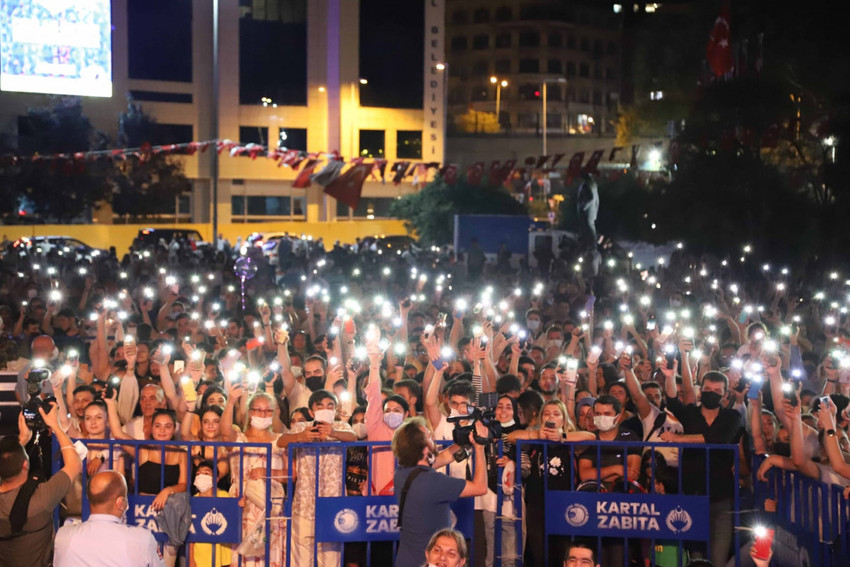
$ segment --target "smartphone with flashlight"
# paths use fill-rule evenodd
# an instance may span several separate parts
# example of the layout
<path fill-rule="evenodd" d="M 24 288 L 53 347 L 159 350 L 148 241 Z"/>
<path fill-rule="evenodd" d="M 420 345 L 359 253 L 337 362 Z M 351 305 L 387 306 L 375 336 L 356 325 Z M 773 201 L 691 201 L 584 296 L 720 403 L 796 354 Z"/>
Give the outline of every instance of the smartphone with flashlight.
<path fill-rule="evenodd" d="M 754 557 L 765 561 L 769 559 L 774 536 L 774 530 L 762 527 L 757 525 L 754 529 L 755 540 L 753 546 L 753 555 Z"/>

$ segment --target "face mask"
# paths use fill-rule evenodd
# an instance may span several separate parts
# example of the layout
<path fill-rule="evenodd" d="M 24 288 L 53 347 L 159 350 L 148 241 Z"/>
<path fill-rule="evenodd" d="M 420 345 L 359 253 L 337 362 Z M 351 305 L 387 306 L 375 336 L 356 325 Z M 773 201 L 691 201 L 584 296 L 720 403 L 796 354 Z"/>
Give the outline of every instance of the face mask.
<path fill-rule="evenodd" d="M 267 429 L 272 426 L 273 421 L 273 417 L 268 417 L 252 416 L 250 424 L 254 429 L 263 430 Z"/>
<path fill-rule="evenodd" d="M 404 418 L 403 414 L 398 413 L 394 412 L 389 412 L 383 414 L 383 421 L 389 428 L 394 430 L 398 428 L 403 422 Z"/>
<path fill-rule="evenodd" d="M 604 416 L 600 415 L 595 417 L 594 415 L 593 422 L 597 429 L 603 432 L 611 431 L 616 425 L 616 416 Z"/>
<path fill-rule="evenodd" d="M 709 391 L 703 391 L 701 395 L 701 402 L 702 406 L 706 408 L 711 410 L 719 408 L 721 401 L 722 395 L 715 392 Z"/>
<path fill-rule="evenodd" d="M 682 303 L 682 301 L 678 299 L 670 299 L 669 303 L 671 308 L 676 308 L 681 307 Z"/>
<path fill-rule="evenodd" d="M 550 346 L 561 348 L 563 344 L 563 340 L 561 339 L 552 339 L 548 341 Z"/>
<path fill-rule="evenodd" d="M 314 416 L 315 420 L 321 422 L 331 424 L 335 421 L 335 410 L 329 409 L 322 409 L 314 411 Z"/>
<path fill-rule="evenodd" d="M 432 452 L 429 449 L 427 457 L 428 467 L 432 467 L 435 462 L 436 458 L 436 454 Z"/>
<path fill-rule="evenodd" d="M 32 299 L 37 296 L 37 290 L 33 288 L 31 288 L 27 290 L 27 295 L 28 299 Z"/>
<path fill-rule="evenodd" d="M 515 424 L 515 420 L 513 419 L 509 420 L 511 421 L 504 422 L 500 422 L 500 423 L 503 429 L 504 428 L 513 427 Z"/>
<path fill-rule="evenodd" d="M 527 322 L 527 326 L 528 330 L 533 331 L 537 331 L 540 327 L 540 321 L 538 320 L 530 320 L 528 321 Z"/>
<path fill-rule="evenodd" d="M 206 474 L 198 474 L 195 478 L 194 482 L 194 486 L 202 493 L 206 492 L 212 488 L 213 484 L 213 476 Z"/>
<path fill-rule="evenodd" d="M 306 386 L 313 392 L 322 389 L 325 383 L 325 376 L 314 376 L 306 378 Z"/>
<path fill-rule="evenodd" d="M 359 439 L 363 439 L 367 437 L 367 428 L 365 422 L 359 422 L 361 423 L 356 423 L 352 425 L 353 430 Z"/>

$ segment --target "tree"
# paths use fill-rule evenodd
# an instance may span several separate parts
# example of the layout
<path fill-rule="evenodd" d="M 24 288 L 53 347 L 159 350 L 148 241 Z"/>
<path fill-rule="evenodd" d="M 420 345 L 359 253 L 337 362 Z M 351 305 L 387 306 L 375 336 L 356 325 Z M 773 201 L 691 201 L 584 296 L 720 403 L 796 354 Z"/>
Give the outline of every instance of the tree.
<path fill-rule="evenodd" d="M 111 188 L 108 180 L 112 165 L 106 160 L 89 161 L 74 158 L 74 153 L 105 149 L 107 144 L 107 136 L 94 128 L 90 121 L 83 113 L 80 99 L 74 97 L 56 98 L 53 107 L 29 109 L 26 116 L 19 120 L 17 152 L 21 157 L 14 172 L 20 197 L 32 212 L 46 220 L 67 221 L 90 217 L 89 209 L 109 196 Z M 36 155 L 53 156 L 63 154 L 62 158 L 40 159 Z"/>
<path fill-rule="evenodd" d="M 468 133 L 496 133 L 500 132 L 501 128 L 495 113 L 479 111 L 470 108 L 465 113 L 455 117 L 455 126 L 459 132 Z"/>
<path fill-rule="evenodd" d="M 142 148 L 139 158 L 130 158 L 118 164 L 112 180 L 115 186 L 112 202 L 114 212 L 120 215 L 129 215 L 142 218 L 173 211 L 176 197 L 191 190 L 191 184 L 184 174 L 183 165 L 179 158 L 152 151 L 150 145 L 156 136 L 156 120 L 130 99 L 126 112 L 119 116 L 119 146 L 130 148 Z"/>
<path fill-rule="evenodd" d="M 390 211 L 391 215 L 405 220 L 407 229 L 416 233 L 423 244 L 430 245 L 441 245 L 451 243 L 453 236 L 453 218 L 455 214 L 481 214 L 528 215 L 527 210 L 502 187 L 483 187 L 469 184 L 464 176 L 459 176 L 455 185 L 448 185 L 440 176 L 428 184 L 419 192 L 407 195 L 393 202 Z"/>

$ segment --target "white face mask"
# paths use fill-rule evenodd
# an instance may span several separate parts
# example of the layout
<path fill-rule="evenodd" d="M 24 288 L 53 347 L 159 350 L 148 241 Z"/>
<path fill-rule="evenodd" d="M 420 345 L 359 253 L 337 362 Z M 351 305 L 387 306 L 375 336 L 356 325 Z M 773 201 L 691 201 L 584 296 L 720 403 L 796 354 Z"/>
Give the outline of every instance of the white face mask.
<path fill-rule="evenodd" d="M 540 325 L 540 321 L 538 320 L 528 320 L 527 323 L 527 328 L 531 331 L 535 331 L 539 329 Z"/>
<path fill-rule="evenodd" d="M 251 416 L 251 425 L 254 429 L 263 430 L 267 429 L 272 426 L 273 421 L 273 417 L 269 417 Z"/>
<path fill-rule="evenodd" d="M 511 421 L 504 422 L 500 422 L 500 425 L 504 428 L 511 427 L 515 425 L 515 420 L 513 419 L 509 420 Z"/>
<path fill-rule="evenodd" d="M 598 415 L 593 417 L 593 422 L 598 430 L 605 432 L 612 430 L 616 425 L 616 416 L 608 416 Z"/>
<path fill-rule="evenodd" d="M 331 424 L 335 421 L 335 411 L 331 409 L 322 409 L 314 411 L 314 416 L 315 420 L 321 422 Z"/>
<path fill-rule="evenodd" d="M 354 431 L 358 438 L 358 439 L 362 439 L 366 438 L 367 434 L 367 428 L 365 422 L 359 422 L 361 423 L 356 423 L 352 425 Z"/>
<path fill-rule="evenodd" d="M 561 348 L 563 344 L 563 340 L 561 339 L 552 339 L 548 341 L 550 346 Z"/>
<path fill-rule="evenodd" d="M 198 474 L 195 478 L 194 482 L 194 486 L 202 493 L 206 492 L 212 488 L 213 484 L 213 479 L 212 475 L 206 474 Z"/>

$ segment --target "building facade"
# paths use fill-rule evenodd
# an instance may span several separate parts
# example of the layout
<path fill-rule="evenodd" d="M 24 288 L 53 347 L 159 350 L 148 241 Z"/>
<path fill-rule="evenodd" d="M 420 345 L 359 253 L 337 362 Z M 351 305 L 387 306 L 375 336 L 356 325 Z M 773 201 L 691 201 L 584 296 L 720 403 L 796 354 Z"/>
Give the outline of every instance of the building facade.
<path fill-rule="evenodd" d="M 216 138 L 320 153 L 337 151 L 348 160 L 357 157 L 416 162 L 442 162 L 445 132 L 443 99 L 445 75 L 437 70 L 434 61 L 444 60 L 444 0 L 411 0 L 405 22 L 419 33 L 398 49 L 414 54 L 413 75 L 414 103 L 393 107 L 381 106 L 383 92 L 387 73 L 375 65 L 375 36 L 368 25 L 376 16 L 363 17 L 375 2 L 354 0 L 112 0 L 112 97 L 83 97 L 83 110 L 96 127 L 116 140 L 119 114 L 126 108 L 128 94 L 157 120 L 158 139 L 150 140 L 153 145 L 209 140 Z M 296 220 L 315 222 L 370 216 L 386 217 L 390 202 L 404 192 L 414 190 L 409 182 L 398 185 L 367 180 L 357 212 L 323 194 L 320 186 L 297 190 L 290 185 L 297 173 L 270 160 L 221 155 L 218 160 L 218 203 L 212 203 L 213 153 L 209 151 L 181 158 L 193 187 L 191 195 L 162 207 L 165 214 L 177 212 L 180 220 L 209 223 L 215 205 L 220 223 Z M 11 129 L 28 108 L 52 104 L 48 95 L 0 92 L 0 124 Z M 105 223 L 114 221 L 110 210 L 95 220 Z M 363 75 L 369 58 L 375 78 Z M 217 25 L 217 68 L 213 48 Z M 392 67 L 392 53 L 386 53 L 386 67 Z M 217 106 L 213 103 L 217 76 Z M 369 41 L 369 54 L 360 48 Z"/>
<path fill-rule="evenodd" d="M 619 98 L 621 16 L 614 12 L 610 2 L 551 0 L 448 0 L 446 9 L 447 27 L 447 55 L 450 70 L 449 95 L 449 132 L 474 133 L 477 129 L 476 119 L 459 121 L 459 117 L 470 110 L 494 114 L 498 111 L 498 120 L 501 132 L 509 134 L 539 134 L 543 126 L 543 95 L 546 94 L 546 128 L 550 136 L 584 135 L 613 136 Z"/>

